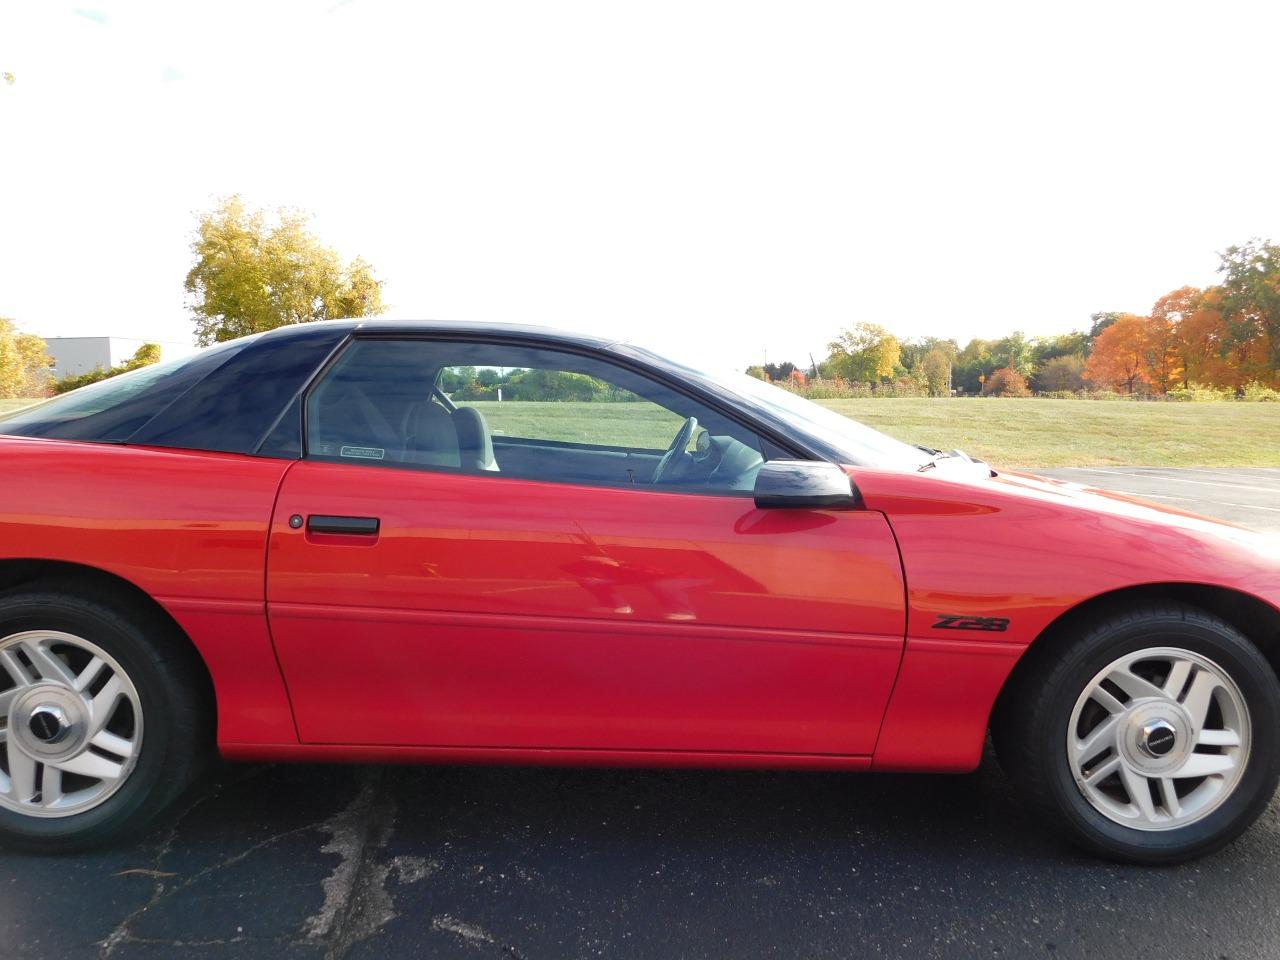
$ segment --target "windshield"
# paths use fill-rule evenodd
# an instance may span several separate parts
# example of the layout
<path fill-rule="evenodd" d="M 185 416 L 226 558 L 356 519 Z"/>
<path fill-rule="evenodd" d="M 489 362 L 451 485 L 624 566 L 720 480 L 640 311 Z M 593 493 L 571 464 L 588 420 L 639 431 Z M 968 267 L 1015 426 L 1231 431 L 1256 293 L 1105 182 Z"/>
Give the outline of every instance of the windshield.
<path fill-rule="evenodd" d="M 144 367 L 91 384 L 0 416 L 0 434 L 122 443 L 217 366 L 244 347 L 251 338 L 243 338 L 203 350 L 189 356 Z"/>
<path fill-rule="evenodd" d="M 685 363 L 627 343 L 623 349 L 669 364 L 675 363 L 701 378 L 731 393 L 767 415 L 820 442 L 835 459 L 847 464 L 917 469 L 932 458 L 925 450 L 900 441 L 787 390 L 738 372 L 716 372 L 703 369 L 700 363 Z"/>

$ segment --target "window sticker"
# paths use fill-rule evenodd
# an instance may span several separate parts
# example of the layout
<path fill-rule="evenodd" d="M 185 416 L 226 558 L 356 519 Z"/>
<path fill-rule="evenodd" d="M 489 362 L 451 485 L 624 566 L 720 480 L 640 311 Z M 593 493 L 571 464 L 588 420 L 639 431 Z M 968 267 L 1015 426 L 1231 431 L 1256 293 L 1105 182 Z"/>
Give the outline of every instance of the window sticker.
<path fill-rule="evenodd" d="M 385 459 L 385 449 L 381 448 L 361 446 L 349 446 L 345 445 L 340 448 L 339 453 L 341 457 L 350 458 L 370 459 L 381 460 Z"/>

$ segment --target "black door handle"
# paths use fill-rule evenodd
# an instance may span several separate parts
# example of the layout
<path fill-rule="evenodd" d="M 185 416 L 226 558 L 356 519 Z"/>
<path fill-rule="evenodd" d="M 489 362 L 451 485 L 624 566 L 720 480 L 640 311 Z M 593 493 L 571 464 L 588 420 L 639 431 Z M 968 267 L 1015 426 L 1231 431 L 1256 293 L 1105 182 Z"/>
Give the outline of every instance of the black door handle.
<path fill-rule="evenodd" d="M 312 515 L 308 517 L 307 528 L 310 533 L 318 533 L 373 536 L 379 534 L 380 518 L 372 517 L 338 516 L 328 515 Z"/>

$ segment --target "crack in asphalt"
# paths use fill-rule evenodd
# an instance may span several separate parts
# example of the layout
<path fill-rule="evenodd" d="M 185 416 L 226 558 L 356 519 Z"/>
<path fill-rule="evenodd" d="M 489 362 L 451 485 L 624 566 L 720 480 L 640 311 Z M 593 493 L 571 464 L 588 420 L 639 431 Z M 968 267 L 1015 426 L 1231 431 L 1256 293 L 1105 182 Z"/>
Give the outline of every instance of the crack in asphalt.
<path fill-rule="evenodd" d="M 477 947 L 493 946 L 502 953 L 516 960 L 526 960 L 525 956 L 514 947 L 499 941 L 490 933 L 477 925 L 464 922 L 448 914 L 443 914 L 434 918 L 431 925 L 432 930 L 450 933 L 469 945 Z"/>
<path fill-rule="evenodd" d="M 302 930 L 305 940 L 326 943 L 325 960 L 340 960 L 353 945 L 370 937 L 396 916 L 392 898 L 386 887 L 386 881 L 396 862 L 377 863 L 373 856 L 388 843 L 396 825 L 396 806 L 392 796 L 380 789 L 384 775 L 381 768 L 371 768 L 362 774 L 362 787 L 349 805 L 318 828 L 330 834 L 330 841 L 321 848 L 322 853 L 337 853 L 341 860 L 322 884 L 325 896 L 321 909 L 305 921 Z"/>
<path fill-rule="evenodd" d="M 322 946 L 326 960 L 342 960 L 354 945 L 367 939 L 397 916 L 387 882 L 393 874 L 401 885 L 413 884 L 433 875 L 442 868 L 437 860 L 401 854 L 383 862 L 376 856 L 389 843 L 396 826 L 397 807 L 394 798 L 383 787 L 384 769 L 371 766 L 362 772 L 358 793 L 345 807 L 325 821 L 309 823 L 270 835 L 188 876 L 174 881 L 176 874 L 161 867 L 172 852 L 181 829 L 190 814 L 248 776 L 213 788 L 192 802 L 177 815 L 157 845 L 149 866 L 120 871 L 122 876 L 145 876 L 155 880 L 150 897 L 121 921 L 98 945 L 98 960 L 109 960 L 123 944 L 161 945 L 171 947 L 232 946 L 249 942 Z M 138 922 L 158 905 L 173 898 L 214 873 L 234 865 L 288 837 L 313 831 L 329 834 L 329 840 L 320 848 L 322 853 L 338 854 L 339 861 L 322 883 L 324 899 L 320 909 L 303 922 L 299 935 L 290 937 L 258 937 L 238 935 L 232 937 L 183 940 L 137 936 L 134 931 Z"/>

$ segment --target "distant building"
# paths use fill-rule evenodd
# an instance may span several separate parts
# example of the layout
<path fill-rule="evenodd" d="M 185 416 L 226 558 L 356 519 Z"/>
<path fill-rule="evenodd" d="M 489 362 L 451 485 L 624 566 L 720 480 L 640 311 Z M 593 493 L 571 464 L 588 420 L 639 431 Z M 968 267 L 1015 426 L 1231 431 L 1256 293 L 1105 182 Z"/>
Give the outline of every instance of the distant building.
<path fill-rule="evenodd" d="M 192 353 L 196 347 L 178 342 L 112 337 L 50 337 L 45 339 L 48 353 L 54 360 L 52 375 L 57 378 L 87 373 L 95 369 L 107 369 L 118 365 L 130 359 L 145 343 L 152 342 L 160 344 L 163 359 L 173 359 Z"/>

